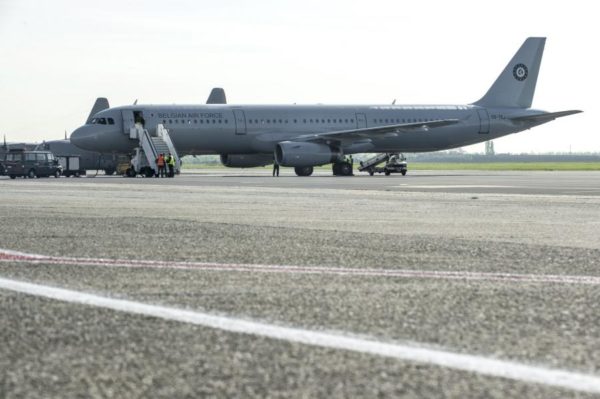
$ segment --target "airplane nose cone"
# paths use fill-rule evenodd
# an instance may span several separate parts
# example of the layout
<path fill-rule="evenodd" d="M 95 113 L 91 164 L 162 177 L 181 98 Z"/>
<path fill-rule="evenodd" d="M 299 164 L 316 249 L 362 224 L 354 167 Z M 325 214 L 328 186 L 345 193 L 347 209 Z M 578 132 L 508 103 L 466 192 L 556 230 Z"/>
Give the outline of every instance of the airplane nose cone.
<path fill-rule="evenodd" d="M 98 146 L 98 134 L 92 131 L 85 126 L 81 126 L 83 127 L 78 128 L 71 134 L 70 139 L 71 143 L 77 147 L 82 149 L 87 150 L 95 151 Z"/>

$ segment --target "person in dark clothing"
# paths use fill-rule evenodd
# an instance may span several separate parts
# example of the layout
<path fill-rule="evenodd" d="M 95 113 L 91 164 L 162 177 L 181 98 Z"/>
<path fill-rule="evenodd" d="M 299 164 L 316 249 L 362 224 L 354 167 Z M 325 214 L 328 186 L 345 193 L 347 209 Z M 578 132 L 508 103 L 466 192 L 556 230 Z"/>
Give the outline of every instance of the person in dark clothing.
<path fill-rule="evenodd" d="M 274 162 L 273 167 L 273 176 L 277 176 L 278 178 L 279 174 L 279 168 L 280 168 L 278 163 L 276 162 Z"/>

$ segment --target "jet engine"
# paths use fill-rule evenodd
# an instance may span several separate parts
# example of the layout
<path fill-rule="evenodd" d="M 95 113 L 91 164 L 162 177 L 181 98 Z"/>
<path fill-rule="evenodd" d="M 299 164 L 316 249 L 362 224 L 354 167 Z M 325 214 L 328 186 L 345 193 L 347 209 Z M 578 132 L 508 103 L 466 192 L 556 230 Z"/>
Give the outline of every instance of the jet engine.
<path fill-rule="evenodd" d="M 246 168 L 263 166 L 268 165 L 273 163 L 273 156 L 270 154 L 239 154 L 235 155 L 227 154 L 221 154 L 220 159 L 222 164 L 227 167 L 238 168 Z"/>
<path fill-rule="evenodd" d="M 334 162 L 340 159 L 342 155 L 340 151 L 335 150 L 325 144 L 306 142 L 298 142 L 286 141 L 277 144 L 275 151 L 275 158 L 280 165 L 290 167 L 302 167 L 322 165 Z"/>

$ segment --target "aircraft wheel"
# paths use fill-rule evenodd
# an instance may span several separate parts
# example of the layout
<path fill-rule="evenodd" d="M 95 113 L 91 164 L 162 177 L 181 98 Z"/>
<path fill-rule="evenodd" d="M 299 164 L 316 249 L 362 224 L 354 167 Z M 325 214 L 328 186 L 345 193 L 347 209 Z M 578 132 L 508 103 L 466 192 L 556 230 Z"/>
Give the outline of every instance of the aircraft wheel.
<path fill-rule="evenodd" d="M 407 170 L 402 170 L 401 173 L 404 177 L 405 176 L 407 172 Z"/>
<path fill-rule="evenodd" d="M 10 179 L 16 179 L 16 175 L 10 175 Z"/>
<path fill-rule="evenodd" d="M 111 168 L 108 168 L 104 170 L 106 176 L 107 175 L 113 175 L 115 173 L 115 169 Z"/>
<path fill-rule="evenodd" d="M 36 173 L 34 169 L 30 169 L 28 172 L 27 177 L 31 179 L 35 178 L 36 177 Z"/>
<path fill-rule="evenodd" d="M 369 170 L 369 175 L 372 176 L 374 175 L 374 171 L 372 170 L 373 169 Z"/>
<path fill-rule="evenodd" d="M 135 177 L 136 175 L 136 173 L 134 169 L 132 168 L 128 168 L 126 172 L 126 176 L 129 177 Z"/>
<path fill-rule="evenodd" d="M 54 177 L 57 178 L 58 178 L 62 175 L 61 174 L 60 170 L 56 170 L 54 173 Z"/>
<path fill-rule="evenodd" d="M 390 176 L 391 172 L 388 170 L 386 170 L 385 173 L 386 176 Z"/>
<path fill-rule="evenodd" d="M 347 163 L 343 163 L 339 165 L 339 174 L 343 176 L 351 176 L 353 171 L 352 172 L 352 168 L 351 164 Z"/>
<path fill-rule="evenodd" d="M 295 167 L 294 169 L 297 176 L 308 176 L 312 175 L 313 171 L 313 167 L 311 166 L 307 166 L 305 167 Z"/>

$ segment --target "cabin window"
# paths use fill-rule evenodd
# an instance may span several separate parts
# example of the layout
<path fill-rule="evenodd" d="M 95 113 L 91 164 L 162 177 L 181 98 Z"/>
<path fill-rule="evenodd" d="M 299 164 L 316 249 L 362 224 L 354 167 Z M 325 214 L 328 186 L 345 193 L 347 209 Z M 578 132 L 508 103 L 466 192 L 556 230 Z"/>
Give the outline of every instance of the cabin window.
<path fill-rule="evenodd" d="M 162 123 L 164 126 L 166 124 L 166 120 L 163 120 Z"/>
<path fill-rule="evenodd" d="M 169 124 L 172 124 L 172 120 L 169 120 Z"/>
<path fill-rule="evenodd" d="M 222 120 L 220 118 L 218 121 L 219 124 L 222 124 Z"/>

